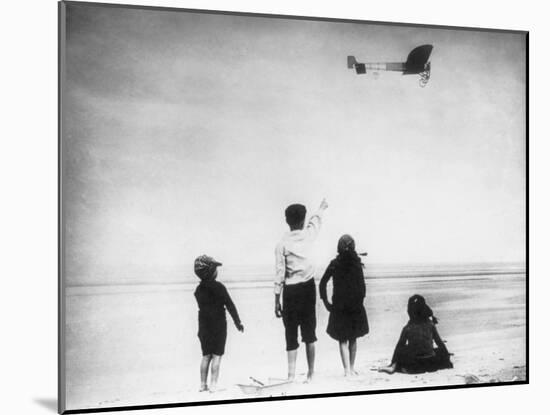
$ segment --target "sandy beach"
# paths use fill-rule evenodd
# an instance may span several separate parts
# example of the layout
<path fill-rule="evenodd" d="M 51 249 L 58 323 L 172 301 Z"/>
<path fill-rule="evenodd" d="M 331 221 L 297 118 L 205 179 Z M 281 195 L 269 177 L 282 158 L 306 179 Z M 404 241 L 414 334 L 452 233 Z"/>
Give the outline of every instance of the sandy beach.
<path fill-rule="evenodd" d="M 136 285 L 81 287 L 68 287 L 66 294 L 67 321 L 66 326 L 67 409 L 125 406 L 255 397 L 243 393 L 236 384 L 250 384 L 250 376 L 267 383 L 270 378 L 283 378 L 286 374 L 286 358 L 282 320 L 274 317 L 272 285 L 267 283 L 226 283 L 245 325 L 245 333 L 235 331 L 229 316 L 227 345 L 221 368 L 220 391 L 216 393 L 199 393 L 199 366 L 201 354 L 197 336 L 197 313 L 192 284 Z M 338 351 L 338 344 L 325 333 L 328 315 L 321 302 L 317 303 L 318 335 L 315 382 L 308 384 L 300 382 L 305 376 L 306 364 L 303 346 L 299 349 L 298 362 L 299 381 L 283 389 L 273 391 L 273 395 L 311 394 L 464 384 L 470 378 L 480 383 L 524 380 L 526 375 L 525 273 L 501 275 L 462 275 L 454 277 L 394 278 L 367 279 L 367 296 L 365 301 L 371 332 L 358 341 L 357 368 L 361 375 L 351 379 L 344 378 Z M 406 303 L 409 296 L 416 293 L 424 295 L 439 320 L 438 329 L 453 357 L 454 369 L 419 375 L 394 374 L 388 375 L 370 370 L 388 363 L 401 329 L 407 320 Z M 220 281 L 225 282 L 221 271 Z"/>

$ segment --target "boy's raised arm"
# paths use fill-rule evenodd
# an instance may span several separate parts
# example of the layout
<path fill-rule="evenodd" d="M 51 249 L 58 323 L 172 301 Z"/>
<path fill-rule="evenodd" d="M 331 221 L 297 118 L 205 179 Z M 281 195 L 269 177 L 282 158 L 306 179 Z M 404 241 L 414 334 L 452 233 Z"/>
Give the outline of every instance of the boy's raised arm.
<path fill-rule="evenodd" d="M 318 209 L 310 218 L 307 224 L 306 229 L 311 237 L 315 238 L 318 234 L 322 223 L 322 219 L 324 212 L 328 207 L 328 204 L 325 199 L 323 199 Z"/>

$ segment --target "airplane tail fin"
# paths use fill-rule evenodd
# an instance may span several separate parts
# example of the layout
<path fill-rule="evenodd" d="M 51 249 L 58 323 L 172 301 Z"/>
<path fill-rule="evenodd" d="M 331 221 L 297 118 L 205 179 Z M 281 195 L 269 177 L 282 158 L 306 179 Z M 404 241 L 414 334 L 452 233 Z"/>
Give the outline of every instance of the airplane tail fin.
<path fill-rule="evenodd" d="M 354 56 L 347 56 L 347 65 L 348 69 L 352 69 L 357 63 L 357 62 Z"/>

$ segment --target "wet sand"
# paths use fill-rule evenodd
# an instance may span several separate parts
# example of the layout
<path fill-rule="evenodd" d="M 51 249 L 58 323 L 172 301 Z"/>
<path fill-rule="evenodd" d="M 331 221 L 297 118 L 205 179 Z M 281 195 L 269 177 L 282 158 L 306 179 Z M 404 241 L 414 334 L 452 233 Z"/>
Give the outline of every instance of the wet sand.
<path fill-rule="evenodd" d="M 286 374 L 286 356 L 282 321 L 274 317 L 272 286 L 268 283 L 227 284 L 245 327 L 245 333 L 236 332 L 228 315 L 228 341 L 222 363 L 219 385 L 222 390 L 214 394 L 198 392 L 199 382 L 200 345 L 197 338 L 197 310 L 192 286 L 183 284 L 79 287 L 68 288 L 66 302 L 67 311 L 66 328 L 67 409 L 76 409 L 254 397 L 243 393 L 235 384 L 250 383 L 250 376 L 265 382 L 270 378 L 283 378 Z M 344 378 L 338 351 L 338 344 L 325 333 L 328 315 L 319 299 L 316 307 L 318 312 L 316 378 L 312 384 L 301 384 L 306 368 L 304 348 L 300 347 L 297 366 L 298 382 L 285 389 L 272 391 L 274 395 L 309 394 L 464 384 L 469 381 L 494 383 L 525 379 L 525 344 L 526 340 L 525 309 L 525 274 L 416 278 L 385 278 L 367 280 L 366 306 L 371 332 L 358 340 L 357 369 L 361 375 L 350 379 Z M 419 375 L 394 374 L 388 375 L 370 370 L 388 363 L 401 329 L 407 320 L 406 303 L 409 296 L 416 293 L 424 295 L 439 320 L 438 329 L 453 357 L 454 369 Z"/>

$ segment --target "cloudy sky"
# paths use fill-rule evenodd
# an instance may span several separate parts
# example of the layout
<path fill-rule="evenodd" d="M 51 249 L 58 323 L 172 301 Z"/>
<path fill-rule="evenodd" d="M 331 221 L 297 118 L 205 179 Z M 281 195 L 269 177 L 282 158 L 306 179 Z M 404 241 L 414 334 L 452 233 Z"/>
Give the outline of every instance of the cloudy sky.
<path fill-rule="evenodd" d="M 209 253 L 229 265 L 270 264 L 277 239 L 285 232 L 284 209 L 290 202 L 304 203 L 312 212 L 324 196 L 330 204 L 316 254 L 321 261 L 334 255 L 337 239 L 343 232 L 352 234 L 360 247 L 369 251 L 369 261 L 385 263 L 420 262 L 524 261 L 525 255 L 525 39 L 523 34 L 313 21 L 99 7 L 71 4 L 67 6 L 63 122 L 63 179 L 67 282 L 76 284 L 150 278 L 168 278 L 191 273 L 189 265 L 198 254 Z M 412 47 L 433 43 L 431 79 L 425 88 L 418 87 L 418 77 L 389 72 L 359 76 L 346 68 L 346 55 L 355 55 L 359 61 L 403 61 Z"/>

